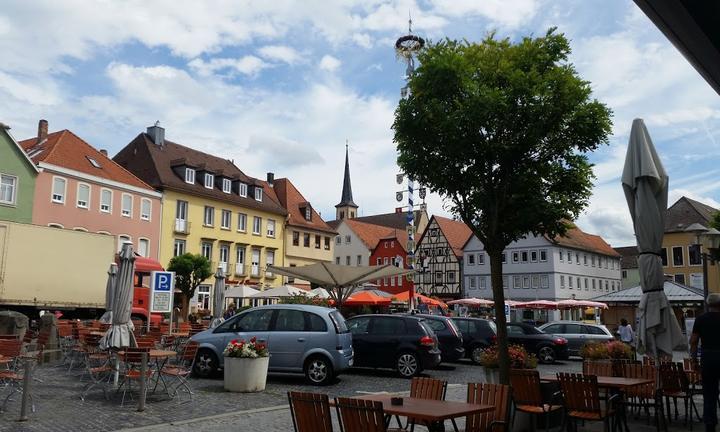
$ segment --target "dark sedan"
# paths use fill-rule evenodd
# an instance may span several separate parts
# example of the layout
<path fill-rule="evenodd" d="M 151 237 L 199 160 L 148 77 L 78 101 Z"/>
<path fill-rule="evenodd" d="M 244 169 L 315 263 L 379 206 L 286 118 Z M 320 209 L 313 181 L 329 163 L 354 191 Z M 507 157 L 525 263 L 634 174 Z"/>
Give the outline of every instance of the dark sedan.
<path fill-rule="evenodd" d="M 565 338 L 545 333 L 541 330 L 530 325 L 522 323 L 507 323 L 508 342 L 521 345 L 530 353 L 534 353 L 542 363 L 552 363 L 559 359 L 563 360 L 569 358 L 568 349 L 568 343 Z"/>
<path fill-rule="evenodd" d="M 441 360 L 444 362 L 452 362 L 457 361 L 465 356 L 465 350 L 463 342 L 463 336 L 454 322 L 448 317 L 439 315 L 419 314 L 413 314 L 412 316 L 420 317 L 431 327 L 437 336 L 439 341 L 439 347 L 441 351 Z"/>
<path fill-rule="evenodd" d="M 451 319 L 459 329 L 462 335 L 465 351 L 468 357 L 475 363 L 479 363 L 482 350 L 496 342 L 496 327 L 494 322 L 485 319 L 475 318 L 458 318 Z"/>

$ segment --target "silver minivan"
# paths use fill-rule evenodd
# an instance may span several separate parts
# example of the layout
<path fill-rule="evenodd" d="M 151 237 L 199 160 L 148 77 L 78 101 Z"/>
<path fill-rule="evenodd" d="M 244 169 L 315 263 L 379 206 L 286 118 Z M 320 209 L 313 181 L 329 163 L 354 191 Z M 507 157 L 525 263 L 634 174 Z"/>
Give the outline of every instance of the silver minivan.
<path fill-rule="evenodd" d="M 572 356 L 579 356 L 583 345 L 587 343 L 600 342 L 606 342 L 614 340 L 613 336 L 607 328 L 603 325 L 572 321 L 555 321 L 543 325 L 538 328 L 544 332 L 565 338 L 568 342 L 568 353 Z"/>
<path fill-rule="evenodd" d="M 234 339 L 250 340 L 253 336 L 260 342 L 267 343 L 270 355 L 269 372 L 303 373 L 309 382 L 316 385 L 327 385 L 342 371 L 352 366 L 353 360 L 352 335 L 348 331 L 344 318 L 337 310 L 318 306 L 295 304 L 261 306 L 246 310 L 225 321 L 215 328 L 194 335 L 191 339 L 199 344 L 198 352 L 194 365 L 194 373 L 201 377 L 211 377 L 223 366 L 223 352 L 228 343 Z"/>

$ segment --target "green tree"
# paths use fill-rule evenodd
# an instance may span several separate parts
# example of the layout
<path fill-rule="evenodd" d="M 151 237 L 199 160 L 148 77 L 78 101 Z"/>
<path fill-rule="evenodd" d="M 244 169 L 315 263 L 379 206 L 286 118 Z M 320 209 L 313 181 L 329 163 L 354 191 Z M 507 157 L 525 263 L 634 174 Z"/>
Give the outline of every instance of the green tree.
<path fill-rule="evenodd" d="M 190 300 L 194 295 L 196 288 L 206 279 L 212 275 L 211 266 L 209 260 L 202 255 L 198 254 L 185 253 L 185 254 L 174 257 L 169 261 L 168 270 L 175 272 L 175 288 L 181 291 L 182 297 L 181 311 L 183 318 L 187 318 L 189 311 L 188 305 Z"/>
<path fill-rule="evenodd" d="M 586 153 L 607 142 L 611 127 L 611 110 L 591 97 L 590 83 L 581 79 L 568 59 L 571 50 L 567 39 L 552 28 L 543 37 L 522 39 L 516 43 L 490 35 L 480 43 L 447 40 L 427 46 L 418 56 L 420 66 L 409 80 L 410 96 L 399 103 L 393 126 L 399 165 L 407 174 L 444 197 L 448 209 L 465 223 L 482 242 L 490 258 L 492 285 L 497 323 L 501 380 L 508 383 L 509 366 L 502 272 L 502 253 L 509 244 L 530 234 L 554 236 L 565 234 L 570 224 L 586 206 L 591 193 L 593 174 Z"/>
<path fill-rule="evenodd" d="M 710 227 L 713 228 L 720 230 L 720 211 L 713 213 L 710 223 Z"/>

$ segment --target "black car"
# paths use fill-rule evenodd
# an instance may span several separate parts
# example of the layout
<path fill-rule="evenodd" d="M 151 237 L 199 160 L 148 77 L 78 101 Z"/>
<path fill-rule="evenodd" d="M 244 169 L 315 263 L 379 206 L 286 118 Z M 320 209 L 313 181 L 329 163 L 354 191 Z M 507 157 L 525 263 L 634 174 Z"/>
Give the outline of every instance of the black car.
<path fill-rule="evenodd" d="M 421 318 L 415 316 L 374 314 L 372 315 L 359 315 L 346 320 L 346 324 L 352 334 L 354 354 L 354 367 L 390 368 L 395 369 L 402 376 L 408 378 L 419 374 L 422 370 L 434 368 L 441 362 L 441 352 L 438 346 L 438 339 L 430 326 Z"/>
<path fill-rule="evenodd" d="M 496 327 L 494 322 L 485 319 L 475 318 L 452 318 L 452 320 L 460 330 L 466 354 L 474 363 L 479 363 L 481 351 L 496 342 Z"/>
<path fill-rule="evenodd" d="M 521 345 L 530 353 L 534 353 L 540 362 L 545 363 L 553 363 L 558 359 L 566 360 L 569 356 L 568 349 L 568 341 L 564 338 L 545 333 L 543 331 L 528 324 L 520 323 L 507 323 L 508 342 Z"/>
<path fill-rule="evenodd" d="M 439 347 L 441 351 L 441 361 L 446 362 L 454 362 L 464 357 L 465 351 L 463 340 L 463 336 L 451 318 L 439 315 L 421 314 L 413 314 L 413 316 L 422 318 L 433 330 L 437 336 L 439 341 Z"/>

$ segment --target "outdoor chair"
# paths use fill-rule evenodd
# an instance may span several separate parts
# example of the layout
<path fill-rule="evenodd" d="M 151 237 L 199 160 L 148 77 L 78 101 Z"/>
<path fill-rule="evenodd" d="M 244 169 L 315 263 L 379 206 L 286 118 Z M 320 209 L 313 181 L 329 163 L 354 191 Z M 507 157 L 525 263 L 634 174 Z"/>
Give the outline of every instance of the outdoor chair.
<path fill-rule="evenodd" d="M 609 397 L 605 409 L 601 405 L 597 381 L 597 376 L 591 375 L 586 376 L 580 374 L 558 373 L 557 375 L 564 401 L 566 416 L 566 421 L 571 420 L 575 430 L 577 430 L 577 420 L 586 421 L 602 421 L 604 426 L 604 432 L 611 430 L 614 422 L 611 422 L 615 412 L 614 407 L 614 402 L 619 396 L 618 394 Z"/>
<path fill-rule="evenodd" d="M 477 383 L 468 383 L 467 396 L 467 403 L 486 405 L 491 405 L 495 407 L 493 411 L 485 413 L 468 416 L 466 418 L 465 432 L 507 432 L 509 429 L 510 411 L 511 395 L 512 392 L 510 386 L 499 384 Z"/>
<path fill-rule="evenodd" d="M 142 336 L 136 337 L 136 342 L 138 347 L 143 348 L 155 349 L 156 345 L 156 341 L 153 337 L 146 335 Z"/>
<path fill-rule="evenodd" d="M 121 406 L 123 406 L 126 393 L 129 391 L 131 392 L 130 396 L 132 399 L 132 383 L 143 379 L 141 367 L 143 353 L 149 354 L 149 348 L 133 348 L 129 347 L 124 349 L 124 353 L 122 359 L 125 369 L 123 375 L 123 379 L 117 391 L 124 388 L 121 402 Z M 149 357 L 147 359 L 147 371 L 145 377 L 148 383 L 155 372 L 151 367 L 151 363 Z M 150 385 L 146 383 L 145 389 L 147 393 L 147 390 Z"/>
<path fill-rule="evenodd" d="M 667 431 L 667 423 L 665 422 L 663 408 L 662 397 L 657 389 L 657 372 L 655 366 L 636 364 L 625 364 L 623 376 L 626 378 L 634 378 L 653 379 L 652 383 L 640 386 L 635 386 L 627 388 L 624 393 L 625 399 L 622 404 L 631 408 L 638 408 L 638 413 L 643 408 L 647 416 L 648 422 L 650 417 L 649 409 L 653 407 L 657 431 L 661 430 L 661 420 Z"/>
<path fill-rule="evenodd" d="M 345 432 L 393 432 L 404 431 L 401 429 L 388 429 L 385 420 L 384 410 L 381 402 L 360 399 L 346 398 L 338 397 L 335 402 L 337 413 L 341 428 Z"/>
<path fill-rule="evenodd" d="M 198 342 L 190 341 L 183 348 L 175 363 L 164 366 L 160 372 L 161 377 L 167 377 L 173 380 L 166 384 L 168 391 L 168 395 L 173 398 L 177 396 L 180 388 L 184 389 L 188 393 L 189 397 L 188 401 L 192 401 L 192 397 L 193 393 L 189 383 L 188 378 L 191 374 L 198 348 Z"/>
<path fill-rule="evenodd" d="M 9 401 L 11 401 L 13 395 L 20 395 L 22 398 L 23 390 L 23 383 L 25 376 L 28 372 L 22 364 L 18 362 L 15 369 L 11 370 L 4 370 L 0 371 L 0 381 L 10 390 L 4 401 L 2 407 L 2 411 L 4 412 Z M 32 393 L 30 393 L 29 397 L 31 404 L 31 410 L 34 414 L 36 410 L 34 398 Z M 33 358 L 28 364 L 31 369 L 37 364 L 37 358 Z"/>
<path fill-rule="evenodd" d="M 512 421 L 514 424 L 514 419 L 517 411 L 526 413 L 532 416 L 532 430 L 535 431 L 537 423 L 537 416 L 543 415 L 545 418 L 546 431 L 550 430 L 547 415 L 562 408 L 561 404 L 553 404 L 554 400 L 547 404 L 543 399 L 540 384 L 540 378 L 538 370 L 514 369 L 510 369 L 510 383 L 513 390 L 513 399 L 515 408 Z M 560 394 L 556 394 L 553 399 Z"/>
<path fill-rule="evenodd" d="M 414 377 L 411 382 L 410 397 L 419 399 L 444 400 L 446 395 L 447 387 L 447 381 L 424 377 Z M 408 418 L 406 425 L 404 427 L 399 416 L 395 416 L 398 426 L 402 429 L 406 429 L 415 423 L 415 419 Z"/>
<path fill-rule="evenodd" d="M 328 396 L 323 394 L 304 392 L 288 392 L 288 398 L 291 416 L 295 432 L 332 432 L 333 428 Z"/>
<path fill-rule="evenodd" d="M 690 429 L 692 430 L 692 411 L 700 418 L 697 408 L 694 401 L 688 378 L 684 370 L 682 363 L 661 363 L 660 368 L 660 387 L 661 395 L 665 398 L 667 411 L 668 421 L 672 421 L 672 415 L 670 407 L 670 399 L 673 399 L 674 405 L 675 419 L 677 420 L 679 416 L 677 401 L 679 399 L 683 399 L 685 412 L 685 424 L 690 423 Z"/>
<path fill-rule="evenodd" d="M 604 376 L 609 377 L 616 376 L 613 370 L 613 366 L 612 362 L 608 361 L 589 360 L 585 360 L 583 363 L 583 374 L 586 375 Z"/>
<path fill-rule="evenodd" d="M 16 370 L 19 365 L 19 359 L 23 352 L 24 345 L 22 340 L 18 339 L 6 339 L 4 340 L 0 340 L 0 357 L 6 358 L 10 360 L 10 362 L 6 363 L 8 370 Z"/>

